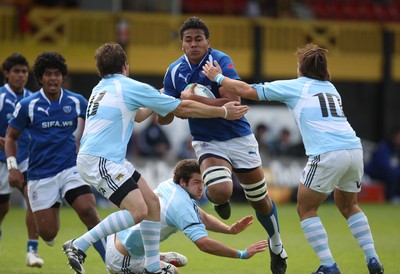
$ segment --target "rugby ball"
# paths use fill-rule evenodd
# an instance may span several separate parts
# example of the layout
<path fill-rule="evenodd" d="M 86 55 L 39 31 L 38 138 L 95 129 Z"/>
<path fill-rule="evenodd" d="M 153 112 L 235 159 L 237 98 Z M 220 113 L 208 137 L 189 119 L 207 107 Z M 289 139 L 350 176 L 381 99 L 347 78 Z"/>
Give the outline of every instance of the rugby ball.
<path fill-rule="evenodd" d="M 213 93 L 212 93 L 210 89 L 209 90 L 206 86 L 199 84 L 197 84 L 194 90 L 194 93 L 197 95 L 208 98 L 216 98 Z M 190 84 L 188 84 L 185 88 L 185 90 L 189 88 L 194 84 L 192 83 Z"/>

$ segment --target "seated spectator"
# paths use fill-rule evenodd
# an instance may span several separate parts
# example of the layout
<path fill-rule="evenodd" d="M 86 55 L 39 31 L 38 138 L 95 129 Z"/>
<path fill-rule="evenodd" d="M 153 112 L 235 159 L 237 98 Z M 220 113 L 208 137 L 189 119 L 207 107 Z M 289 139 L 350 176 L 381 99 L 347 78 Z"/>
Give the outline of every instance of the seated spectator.
<path fill-rule="evenodd" d="M 271 155 L 278 156 L 295 156 L 295 157 L 304 155 L 304 147 L 302 143 L 294 143 L 292 139 L 290 130 L 287 128 L 283 128 L 280 132 L 279 136 L 278 136 L 277 140 L 274 141 L 269 143 L 269 151 Z"/>
<path fill-rule="evenodd" d="M 147 126 L 139 133 L 137 141 L 137 146 L 139 154 L 143 156 L 158 157 L 163 157 L 168 155 L 171 147 L 171 145 L 167 135 L 157 121 L 157 115 L 153 114 L 150 118 L 150 122 L 148 126 Z"/>
<path fill-rule="evenodd" d="M 254 131 L 254 134 L 257 141 L 259 145 L 259 148 L 260 154 L 264 154 L 268 152 L 268 135 L 270 130 L 268 126 L 267 125 L 263 123 L 259 123 L 256 127 Z"/>
<path fill-rule="evenodd" d="M 389 137 L 381 141 L 378 145 L 374 151 L 370 160 L 365 167 L 365 173 L 373 179 L 382 181 L 385 185 L 385 191 L 386 199 L 394 203 L 400 203 L 400 128 L 396 128 L 398 129 L 393 130 Z"/>

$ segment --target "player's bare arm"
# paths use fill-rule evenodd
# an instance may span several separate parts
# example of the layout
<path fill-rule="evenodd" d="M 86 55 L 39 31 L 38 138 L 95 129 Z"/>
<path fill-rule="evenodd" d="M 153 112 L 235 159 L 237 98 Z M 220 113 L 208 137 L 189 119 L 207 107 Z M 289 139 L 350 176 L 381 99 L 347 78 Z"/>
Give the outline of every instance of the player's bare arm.
<path fill-rule="evenodd" d="M 204 237 L 195 241 L 196 246 L 202 251 L 214 255 L 232 258 L 248 259 L 252 257 L 256 254 L 262 252 L 266 250 L 268 246 L 268 241 L 264 240 L 257 242 L 251 245 L 244 250 L 239 250 L 228 246 L 220 242 L 215 240 L 208 237 Z M 240 258 L 239 254 L 243 254 Z"/>
<path fill-rule="evenodd" d="M 205 211 L 198 207 L 198 210 L 200 214 L 200 216 L 207 230 L 219 233 L 230 234 L 237 234 L 243 231 L 253 223 L 253 216 L 249 215 L 244 217 L 236 222 L 230 226 L 227 225 L 220 220 L 214 216 L 205 212 Z"/>
<path fill-rule="evenodd" d="M 145 108 L 139 108 L 137 111 L 135 116 L 134 121 L 138 123 L 142 122 L 152 115 L 154 113 L 151 109 Z"/>
<path fill-rule="evenodd" d="M 0 137 L 0 150 L 4 149 L 5 139 L 4 137 Z"/>
<path fill-rule="evenodd" d="M 225 91 L 231 92 L 241 97 L 254 100 L 258 100 L 258 96 L 255 88 L 243 81 L 231 79 L 225 76 L 220 82 L 221 86 L 227 90 Z M 211 62 L 207 61 L 203 68 L 203 72 L 211 81 L 217 82 L 217 75 L 222 74 L 222 70 L 217 61 L 214 61 L 214 66 Z"/>
<path fill-rule="evenodd" d="M 189 100 L 182 100 L 181 104 L 173 111 L 173 115 L 180 117 L 205 118 L 223 118 L 229 120 L 235 120 L 240 118 L 244 116 L 247 112 L 249 108 L 248 106 L 240 105 L 240 102 L 227 102 L 224 106 L 220 107 L 209 106 L 195 101 Z"/>
<path fill-rule="evenodd" d="M 22 133 L 10 126 L 8 126 L 5 139 L 5 149 L 7 160 L 9 171 L 8 180 L 11 187 L 20 188 L 22 188 L 24 180 L 23 174 L 20 171 L 16 163 L 17 147 L 17 143 L 19 136 Z M 12 166 L 9 166 L 11 162 Z"/>
<path fill-rule="evenodd" d="M 193 100 L 205 104 L 212 106 L 222 106 L 227 103 L 233 101 L 239 101 L 240 103 L 240 97 L 229 92 L 221 93 L 222 87 L 221 87 L 219 91 L 222 98 L 209 98 L 201 96 L 195 94 L 194 89 L 196 84 L 194 84 L 187 89 L 181 92 L 180 98 L 183 99 L 189 100 Z"/>

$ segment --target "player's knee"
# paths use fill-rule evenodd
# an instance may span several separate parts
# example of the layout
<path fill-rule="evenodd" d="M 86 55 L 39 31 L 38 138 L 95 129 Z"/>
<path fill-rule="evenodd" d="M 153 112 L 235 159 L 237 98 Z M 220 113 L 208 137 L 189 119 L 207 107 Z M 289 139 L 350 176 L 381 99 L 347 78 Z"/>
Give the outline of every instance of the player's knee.
<path fill-rule="evenodd" d="M 211 187 L 207 189 L 207 197 L 212 203 L 217 204 L 223 204 L 227 202 L 230 198 L 231 197 L 233 192 L 231 188 L 226 186 L 226 184 L 220 184 L 218 187 Z"/>
<path fill-rule="evenodd" d="M 39 227 L 41 226 L 37 227 L 37 231 L 39 236 L 44 240 L 42 241 L 48 242 L 52 242 L 56 237 L 58 232 L 59 231 L 50 227 L 44 226 L 46 227 Z"/>
<path fill-rule="evenodd" d="M 204 171 L 202 175 L 204 184 L 207 189 L 208 194 L 207 195 L 210 200 L 215 203 L 223 203 L 227 201 L 231 196 L 233 191 L 233 187 L 232 174 L 228 167 L 222 166 L 213 166 L 208 168 Z"/>
<path fill-rule="evenodd" d="M 268 192 L 266 183 L 264 177 L 262 180 L 256 183 L 252 184 L 241 184 L 242 187 L 247 200 L 251 202 L 257 202 L 262 200 L 267 196 Z"/>
<path fill-rule="evenodd" d="M 149 217 L 149 211 L 147 206 L 145 205 L 144 205 L 132 211 L 130 209 L 130 212 L 136 224 L 137 223 L 138 223 Z"/>

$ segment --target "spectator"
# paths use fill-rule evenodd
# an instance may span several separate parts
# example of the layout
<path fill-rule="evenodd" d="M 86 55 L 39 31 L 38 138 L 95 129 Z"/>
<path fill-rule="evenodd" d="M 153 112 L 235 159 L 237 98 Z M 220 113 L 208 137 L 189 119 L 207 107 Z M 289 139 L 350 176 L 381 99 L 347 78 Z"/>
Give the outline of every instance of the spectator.
<path fill-rule="evenodd" d="M 304 154 L 304 148 L 302 144 L 303 143 L 297 143 L 293 142 L 291 132 L 288 128 L 283 128 L 280 132 L 280 133 L 277 139 L 269 143 L 269 145 L 270 153 L 275 156 L 303 156 Z"/>
<path fill-rule="evenodd" d="M 270 130 L 268 126 L 265 124 L 263 123 L 261 123 L 257 125 L 254 132 L 255 137 L 259 145 L 259 150 L 260 154 L 264 154 L 264 155 L 269 152 L 268 141 L 268 135 Z"/>
<path fill-rule="evenodd" d="M 366 165 L 365 169 L 365 173 L 373 179 L 382 181 L 385 185 L 385 193 L 386 199 L 394 203 L 400 203 L 400 128 L 396 128 L 391 132 L 390 137 L 381 141 L 373 153 L 370 161 Z"/>
<path fill-rule="evenodd" d="M 167 156 L 170 150 L 171 146 L 170 142 L 166 134 L 157 121 L 157 114 L 152 114 L 149 125 L 140 132 L 138 138 L 138 142 L 140 145 L 138 147 L 140 155 L 144 156 L 157 157 L 163 157 Z"/>

